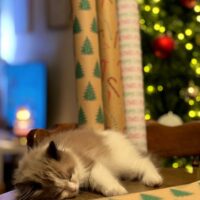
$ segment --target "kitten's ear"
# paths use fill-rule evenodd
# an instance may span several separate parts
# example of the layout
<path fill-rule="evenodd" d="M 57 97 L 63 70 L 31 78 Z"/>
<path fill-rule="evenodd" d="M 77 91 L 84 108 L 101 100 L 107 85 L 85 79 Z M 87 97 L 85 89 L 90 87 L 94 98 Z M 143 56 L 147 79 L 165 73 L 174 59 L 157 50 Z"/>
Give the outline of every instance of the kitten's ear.
<path fill-rule="evenodd" d="M 60 160 L 60 154 L 57 148 L 55 143 L 53 142 L 55 141 L 51 141 L 49 144 L 49 145 L 46 152 L 47 152 L 47 155 L 51 158 L 58 161 Z"/>

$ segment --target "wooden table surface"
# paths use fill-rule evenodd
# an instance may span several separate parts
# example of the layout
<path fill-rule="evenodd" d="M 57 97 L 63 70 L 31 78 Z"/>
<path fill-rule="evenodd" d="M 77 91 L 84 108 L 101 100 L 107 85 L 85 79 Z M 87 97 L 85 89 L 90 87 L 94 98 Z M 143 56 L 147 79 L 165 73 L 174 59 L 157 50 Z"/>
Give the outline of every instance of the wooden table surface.
<path fill-rule="evenodd" d="M 187 173 L 185 169 L 180 169 L 182 168 L 176 169 L 168 168 L 164 168 L 162 169 L 161 170 L 161 174 L 163 175 L 164 179 L 164 184 L 159 188 L 162 188 L 179 185 L 186 184 L 194 182 L 198 180 L 200 180 L 200 168 L 195 168 L 193 173 L 191 174 Z M 141 192 L 154 189 L 159 189 L 157 188 L 153 188 L 147 187 L 141 184 L 140 182 L 136 181 L 130 182 L 132 181 L 123 181 L 122 183 L 127 189 L 129 193 L 140 192 Z M 97 198 L 102 197 L 101 195 L 96 193 L 85 191 L 81 191 L 79 196 L 73 199 L 76 200 L 84 200 L 93 199 Z M 13 191 L 0 195 L 0 200 L 15 200 L 15 193 L 16 192 Z"/>

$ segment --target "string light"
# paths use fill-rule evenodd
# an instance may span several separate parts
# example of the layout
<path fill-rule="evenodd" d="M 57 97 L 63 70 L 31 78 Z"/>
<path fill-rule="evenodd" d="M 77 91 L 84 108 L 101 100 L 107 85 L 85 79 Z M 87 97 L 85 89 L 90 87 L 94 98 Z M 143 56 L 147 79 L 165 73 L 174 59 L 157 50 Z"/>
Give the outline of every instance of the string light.
<path fill-rule="evenodd" d="M 193 81 L 190 81 L 189 86 L 187 89 L 187 93 L 189 97 L 196 98 L 199 94 L 199 87 L 196 85 L 195 85 Z"/>
<path fill-rule="evenodd" d="M 151 71 L 152 67 L 152 65 L 150 63 L 144 66 L 144 71 L 145 73 L 149 73 Z"/>
<path fill-rule="evenodd" d="M 162 33 L 163 33 L 167 30 L 166 29 L 165 27 L 160 25 L 161 24 L 156 23 L 155 25 L 154 23 L 154 30 L 158 31 Z"/>
<path fill-rule="evenodd" d="M 149 66 L 145 66 L 144 68 L 144 72 L 147 73 L 149 73 L 151 70 Z"/>
<path fill-rule="evenodd" d="M 163 91 L 163 86 L 162 85 L 158 85 L 157 88 L 157 89 L 159 92 Z"/>
<path fill-rule="evenodd" d="M 148 87 L 147 85 L 147 93 L 150 94 L 154 93 L 155 91 L 155 87 L 153 85 L 149 85 Z"/>
<path fill-rule="evenodd" d="M 186 165 L 185 167 L 187 171 L 187 172 L 192 174 L 193 172 L 193 167 L 190 165 Z"/>
<path fill-rule="evenodd" d="M 164 33 L 166 29 L 164 26 L 161 26 L 159 31 L 162 33 Z"/>
<path fill-rule="evenodd" d="M 196 65 L 198 62 L 196 58 L 192 58 L 191 60 L 191 64 Z"/>
<path fill-rule="evenodd" d="M 196 5 L 194 8 L 194 10 L 196 13 L 200 12 L 200 5 Z"/>
<path fill-rule="evenodd" d="M 172 165 L 172 167 L 176 169 L 176 168 L 180 167 L 179 166 L 178 162 L 174 162 Z"/>
<path fill-rule="evenodd" d="M 191 29 L 187 29 L 186 28 L 185 33 L 187 36 L 191 36 L 193 32 L 192 31 Z"/>
<path fill-rule="evenodd" d="M 145 120 L 150 120 L 151 119 L 151 115 L 148 113 L 146 113 L 145 116 Z"/>
<path fill-rule="evenodd" d="M 199 14 L 196 18 L 197 21 L 200 22 L 200 16 Z"/>
<path fill-rule="evenodd" d="M 159 0 L 152 0 L 156 3 L 159 3 L 161 1 Z"/>
<path fill-rule="evenodd" d="M 190 67 L 194 70 L 196 71 L 197 70 L 196 74 L 197 73 L 198 75 L 198 71 L 197 68 L 199 64 L 198 63 L 197 59 L 196 58 L 192 58 L 190 62 Z"/>
<path fill-rule="evenodd" d="M 197 111 L 197 116 L 200 117 L 200 111 Z"/>
<path fill-rule="evenodd" d="M 179 40 L 183 40 L 185 37 L 186 36 L 182 33 L 179 33 L 177 36 Z"/>
<path fill-rule="evenodd" d="M 199 102 L 200 102 L 200 96 L 199 94 L 196 98 L 196 101 Z"/>
<path fill-rule="evenodd" d="M 190 106 L 193 106 L 195 102 L 193 101 L 195 100 L 190 99 L 188 102 Z"/>
<path fill-rule="evenodd" d="M 145 29 L 146 31 L 147 27 L 146 25 L 142 25 L 141 27 L 144 31 Z"/>
<path fill-rule="evenodd" d="M 153 14 L 158 14 L 160 11 L 161 10 L 157 7 L 154 7 L 152 10 Z"/>
<path fill-rule="evenodd" d="M 189 117 L 192 118 L 196 117 L 196 112 L 194 110 L 190 110 L 188 113 Z"/>
<path fill-rule="evenodd" d="M 145 24 L 145 20 L 144 19 L 140 19 L 140 23 L 141 25 Z"/>
<path fill-rule="evenodd" d="M 193 88 L 195 87 L 190 86 L 188 89 L 188 93 L 191 94 L 193 94 L 195 89 Z"/>
<path fill-rule="evenodd" d="M 161 27 L 160 24 L 156 23 L 155 25 L 154 23 L 154 29 L 157 31 L 159 31 Z"/>
<path fill-rule="evenodd" d="M 199 67 L 198 68 L 197 67 L 195 71 L 197 75 L 200 75 L 200 67 Z"/>
<path fill-rule="evenodd" d="M 191 43 L 186 43 L 185 46 L 186 50 L 190 50 L 189 51 L 193 49 L 193 44 Z"/>
<path fill-rule="evenodd" d="M 151 6 L 149 5 L 145 5 L 144 8 L 145 11 L 148 12 L 151 10 Z"/>

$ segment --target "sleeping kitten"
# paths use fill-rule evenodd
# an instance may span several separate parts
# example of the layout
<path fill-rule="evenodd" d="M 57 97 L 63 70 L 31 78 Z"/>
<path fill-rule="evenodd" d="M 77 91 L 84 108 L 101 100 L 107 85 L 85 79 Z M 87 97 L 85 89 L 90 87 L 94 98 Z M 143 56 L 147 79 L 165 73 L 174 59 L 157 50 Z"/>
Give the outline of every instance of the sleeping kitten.
<path fill-rule="evenodd" d="M 18 194 L 17 200 L 62 200 L 76 196 L 79 192 L 79 188 L 85 188 L 89 187 L 94 190 L 99 192 L 106 196 L 121 195 L 127 193 L 127 190 L 123 187 L 119 181 L 119 177 L 126 177 L 130 179 L 140 178 L 143 183 L 148 186 L 158 186 L 162 184 L 162 178 L 149 158 L 143 156 L 139 153 L 125 136 L 117 132 L 109 130 L 101 131 L 96 131 L 85 129 L 78 129 L 55 134 L 50 137 L 45 139 L 40 145 L 32 150 L 20 161 L 19 166 L 15 173 L 15 179 L 14 183 Z"/>

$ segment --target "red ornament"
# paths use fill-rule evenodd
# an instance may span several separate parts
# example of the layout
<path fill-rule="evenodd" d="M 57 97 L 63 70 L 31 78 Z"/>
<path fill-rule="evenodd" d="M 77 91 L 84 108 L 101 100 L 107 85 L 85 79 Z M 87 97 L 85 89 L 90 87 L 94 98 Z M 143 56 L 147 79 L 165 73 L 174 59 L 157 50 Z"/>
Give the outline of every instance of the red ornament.
<path fill-rule="evenodd" d="M 153 47 L 155 56 L 159 58 L 164 59 L 170 56 L 170 55 L 174 49 L 175 48 L 175 44 L 174 40 L 170 36 L 164 35 L 162 36 L 160 36 L 155 39 L 153 43 Z"/>
<path fill-rule="evenodd" d="M 185 7 L 186 8 L 190 9 L 194 8 L 194 7 L 196 4 L 196 0 L 180 0 L 181 5 Z"/>

